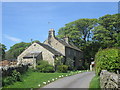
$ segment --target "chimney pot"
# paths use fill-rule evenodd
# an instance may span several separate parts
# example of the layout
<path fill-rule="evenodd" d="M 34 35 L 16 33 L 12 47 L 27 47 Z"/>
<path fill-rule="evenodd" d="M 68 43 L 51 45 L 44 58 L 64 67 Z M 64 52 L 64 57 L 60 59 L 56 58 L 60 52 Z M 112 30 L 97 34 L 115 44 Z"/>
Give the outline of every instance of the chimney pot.
<path fill-rule="evenodd" d="M 69 44 L 69 38 L 68 37 L 64 37 L 64 41 L 68 44 Z"/>
<path fill-rule="evenodd" d="M 54 37 L 55 37 L 55 33 L 54 29 L 50 29 L 49 32 L 49 38 Z"/>
<path fill-rule="evenodd" d="M 55 33 L 54 29 L 50 29 L 49 32 L 48 38 L 48 42 L 51 46 L 51 38 L 54 38 L 55 37 Z"/>

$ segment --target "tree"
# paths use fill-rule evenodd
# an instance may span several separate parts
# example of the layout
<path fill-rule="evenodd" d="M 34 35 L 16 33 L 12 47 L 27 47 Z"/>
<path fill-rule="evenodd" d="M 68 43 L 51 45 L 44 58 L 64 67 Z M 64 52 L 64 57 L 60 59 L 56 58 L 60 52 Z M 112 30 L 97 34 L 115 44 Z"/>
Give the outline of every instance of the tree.
<path fill-rule="evenodd" d="M 37 40 L 35 40 L 30 43 L 21 42 L 16 44 L 11 47 L 10 48 L 6 53 L 6 59 L 17 59 L 18 56 L 26 49 L 33 43 L 36 42 L 41 42 Z"/>
<path fill-rule="evenodd" d="M 40 41 L 39 40 L 35 40 L 33 41 L 31 42 L 33 43 L 35 42 L 40 43 Z"/>
<path fill-rule="evenodd" d="M 93 40 L 97 42 L 99 42 L 99 43 L 101 46 L 101 48 L 115 47 L 118 46 L 118 33 L 120 28 L 119 24 L 120 26 L 120 18 L 118 18 L 118 15 L 120 14 L 115 14 L 113 15 L 106 15 L 102 17 L 100 17 L 98 21 L 99 21 L 98 24 L 99 25 L 95 27 L 93 31 L 94 33 Z"/>
<path fill-rule="evenodd" d="M 98 19 L 81 19 L 71 22 L 67 24 L 63 27 L 59 29 L 58 33 L 58 37 L 61 38 L 65 37 L 69 37 L 70 40 L 68 41 L 73 43 L 84 52 L 84 60 L 89 62 L 89 64 L 92 59 L 91 59 L 92 57 L 94 61 L 95 54 L 99 51 L 97 50 L 102 49 L 113 47 L 118 47 L 120 44 L 120 39 L 119 41 L 120 35 L 120 17 L 119 19 L 120 14 L 115 14 L 111 15 L 107 15 L 103 16 Z M 88 63 L 88 65 L 87 68 L 89 65 Z"/>
<path fill-rule="evenodd" d="M 5 59 L 5 54 L 6 46 L 5 45 L 0 43 L 0 57 L 2 57 L 1 60 Z"/>
<path fill-rule="evenodd" d="M 58 33 L 58 37 L 61 38 L 63 38 L 65 36 L 69 37 L 70 41 L 71 42 L 73 42 L 76 46 L 80 47 L 79 46 L 84 46 L 84 42 L 85 44 L 88 40 L 89 42 L 92 36 L 92 30 L 96 24 L 97 23 L 97 19 L 80 19 L 69 23 L 65 25 L 65 27 L 60 28 Z M 82 48 L 82 47 L 79 48 L 83 49 Z"/>
<path fill-rule="evenodd" d="M 65 27 L 60 28 L 58 33 L 58 37 L 60 38 L 69 37 L 69 42 L 72 42 L 73 43 L 82 50 L 84 51 L 84 57 L 85 61 L 89 62 L 90 64 L 90 58 L 94 56 L 95 55 L 91 54 L 90 50 L 93 49 L 97 49 L 93 47 L 91 48 L 92 43 L 91 40 L 92 42 L 93 33 L 92 31 L 97 24 L 97 19 L 80 19 L 69 23 L 65 25 Z M 99 49 L 95 50 L 96 51 Z M 94 42 L 93 44 L 95 44 Z"/>
<path fill-rule="evenodd" d="M 10 47 L 9 51 L 6 52 L 6 59 L 16 59 L 18 56 L 19 55 L 28 47 L 30 46 L 30 43 L 20 42 L 22 43 L 18 43 L 14 45 L 11 47 Z"/>

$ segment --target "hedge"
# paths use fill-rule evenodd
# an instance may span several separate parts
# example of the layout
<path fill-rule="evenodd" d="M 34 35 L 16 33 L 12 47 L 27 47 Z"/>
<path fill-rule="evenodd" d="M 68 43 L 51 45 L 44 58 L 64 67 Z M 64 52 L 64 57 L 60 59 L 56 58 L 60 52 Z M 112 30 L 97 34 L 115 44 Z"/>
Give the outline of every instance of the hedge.
<path fill-rule="evenodd" d="M 118 53 L 120 50 L 120 49 L 114 48 L 110 48 L 112 49 L 106 49 L 99 51 L 98 52 L 95 56 L 95 64 L 96 62 L 95 68 L 96 74 L 99 75 L 102 69 L 103 70 L 107 70 L 111 72 L 117 72 L 120 68 L 120 59 L 119 61 L 120 58 L 118 54 Z"/>
<path fill-rule="evenodd" d="M 42 60 L 40 61 L 39 61 L 37 66 L 36 67 L 37 71 L 46 73 L 50 73 L 55 72 L 55 70 L 52 64 L 51 66 L 48 62 L 49 61 Z"/>
<path fill-rule="evenodd" d="M 62 73 L 67 73 L 68 70 L 68 66 L 66 65 L 58 65 L 57 68 L 57 72 Z"/>

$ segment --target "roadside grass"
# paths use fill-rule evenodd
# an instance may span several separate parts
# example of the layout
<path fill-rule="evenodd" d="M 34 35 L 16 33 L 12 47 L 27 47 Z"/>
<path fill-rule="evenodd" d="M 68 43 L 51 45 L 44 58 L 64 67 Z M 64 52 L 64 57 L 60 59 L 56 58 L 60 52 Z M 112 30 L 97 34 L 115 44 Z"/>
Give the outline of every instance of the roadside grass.
<path fill-rule="evenodd" d="M 23 76 L 23 81 L 21 82 L 16 82 L 12 85 L 7 86 L 4 88 L 37 88 L 41 87 L 45 85 L 43 82 L 48 82 L 48 80 L 52 81 L 52 79 L 56 78 L 62 75 L 67 75 L 64 73 L 44 73 L 34 72 L 30 72 L 25 75 L 27 76 Z M 38 86 L 39 85 L 41 86 Z"/>
<path fill-rule="evenodd" d="M 100 87 L 100 79 L 99 81 L 100 77 L 96 75 L 96 76 L 93 77 L 91 81 L 89 86 L 89 90 L 98 89 L 96 90 L 101 90 Z"/>
<path fill-rule="evenodd" d="M 56 80 L 60 78 L 69 76 L 83 72 L 86 72 L 86 70 L 82 71 L 78 71 L 66 73 L 43 73 L 30 71 L 26 72 L 23 76 L 22 74 L 22 81 L 20 82 L 15 82 L 14 84 L 3 87 L 3 90 L 7 88 L 40 88 L 47 84 Z"/>

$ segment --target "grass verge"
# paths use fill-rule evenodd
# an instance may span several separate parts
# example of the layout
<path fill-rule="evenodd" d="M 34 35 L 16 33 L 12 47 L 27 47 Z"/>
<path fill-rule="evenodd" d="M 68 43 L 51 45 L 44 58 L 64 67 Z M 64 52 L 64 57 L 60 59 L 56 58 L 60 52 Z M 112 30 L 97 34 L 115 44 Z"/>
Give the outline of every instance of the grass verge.
<path fill-rule="evenodd" d="M 91 90 L 95 89 L 100 90 L 100 77 L 98 76 L 94 76 L 90 83 L 89 88 L 89 90 Z"/>

